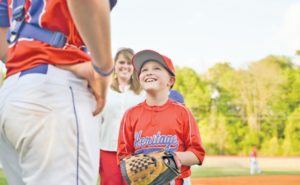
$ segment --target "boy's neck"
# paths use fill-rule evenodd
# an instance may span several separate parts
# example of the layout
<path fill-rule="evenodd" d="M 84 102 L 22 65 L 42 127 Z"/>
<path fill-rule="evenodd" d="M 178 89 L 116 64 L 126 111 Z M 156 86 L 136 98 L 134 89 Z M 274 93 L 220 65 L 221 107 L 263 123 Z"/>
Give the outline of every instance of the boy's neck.
<path fill-rule="evenodd" d="M 146 103 L 150 106 L 159 106 L 163 105 L 167 102 L 169 98 L 168 97 L 169 93 L 168 91 L 164 92 L 160 91 L 161 92 L 147 92 L 146 101 Z"/>

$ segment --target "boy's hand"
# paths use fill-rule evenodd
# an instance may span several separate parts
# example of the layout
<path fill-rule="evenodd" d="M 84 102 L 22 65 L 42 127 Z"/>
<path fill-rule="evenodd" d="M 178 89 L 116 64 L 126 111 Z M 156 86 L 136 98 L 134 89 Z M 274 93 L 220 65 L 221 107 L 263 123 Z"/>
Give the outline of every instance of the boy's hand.
<path fill-rule="evenodd" d="M 180 175 L 180 165 L 179 161 L 175 159 L 176 157 L 175 153 L 164 151 L 160 151 L 147 154 L 139 154 L 130 156 L 122 159 L 120 166 L 121 166 L 121 171 L 122 175 L 127 182 L 127 184 L 134 184 L 138 185 L 143 184 L 148 184 L 163 185 L 169 182 L 175 178 Z"/>
<path fill-rule="evenodd" d="M 110 76 L 104 77 L 101 76 L 97 73 L 94 70 L 91 62 L 86 62 L 77 64 L 69 65 L 58 65 L 57 67 L 73 72 L 76 75 L 87 80 L 90 88 L 95 98 L 97 103 L 95 111 L 93 113 L 94 116 L 98 114 L 103 110 L 106 100 L 106 95 L 107 91 L 110 81 Z"/>

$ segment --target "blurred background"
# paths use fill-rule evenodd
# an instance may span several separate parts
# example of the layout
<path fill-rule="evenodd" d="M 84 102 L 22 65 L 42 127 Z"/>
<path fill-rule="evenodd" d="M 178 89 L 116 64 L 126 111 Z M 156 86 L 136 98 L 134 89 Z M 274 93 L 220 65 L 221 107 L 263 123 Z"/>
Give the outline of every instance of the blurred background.
<path fill-rule="evenodd" d="M 199 126 L 203 144 L 207 152 L 207 157 L 203 165 L 193 167 L 193 177 L 230 176 L 239 176 L 250 175 L 250 162 L 249 157 L 254 146 L 258 149 L 256 155 L 262 172 L 255 175 L 296 175 L 299 183 L 300 167 L 300 35 L 300 0 L 251 0 L 246 1 L 232 0 L 190 0 L 186 1 L 176 0 L 128 0 L 119 2 L 111 14 L 112 40 L 113 54 L 121 47 L 130 47 L 137 51 L 144 49 L 153 49 L 170 57 L 176 66 L 176 83 L 174 88 L 184 95 L 186 105 L 193 113 Z M 0 85 L 5 75 L 5 67 L 0 63 Z M 0 185 L 3 173 L 0 169 Z"/>
<path fill-rule="evenodd" d="M 177 75 L 175 89 L 184 95 L 186 103 L 197 119 L 205 146 L 209 155 L 237 155 L 248 156 L 253 146 L 257 146 L 258 154 L 262 156 L 300 156 L 300 67 L 300 2 L 296 0 L 267 0 L 263 1 L 255 0 L 250 1 L 228 0 L 190 0 L 185 2 L 178 0 L 151 1 L 143 0 L 138 1 L 129 0 L 127 1 L 120 1 L 111 14 L 112 24 L 112 38 L 114 52 L 119 47 L 131 47 L 136 51 L 147 48 L 156 50 L 170 57 L 177 67 Z"/>

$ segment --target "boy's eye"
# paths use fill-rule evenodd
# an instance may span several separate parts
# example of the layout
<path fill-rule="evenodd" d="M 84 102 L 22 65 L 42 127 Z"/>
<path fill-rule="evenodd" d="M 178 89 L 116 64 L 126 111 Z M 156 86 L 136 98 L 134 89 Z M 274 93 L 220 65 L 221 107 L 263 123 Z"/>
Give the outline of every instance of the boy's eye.
<path fill-rule="evenodd" d="M 140 70 L 142 71 L 140 72 L 143 72 L 148 71 L 146 70 L 148 69 L 144 68 Z"/>
<path fill-rule="evenodd" d="M 121 64 L 125 64 L 125 61 L 120 61 L 117 63 Z"/>
<path fill-rule="evenodd" d="M 161 68 L 159 67 L 155 67 L 154 70 L 161 70 Z"/>

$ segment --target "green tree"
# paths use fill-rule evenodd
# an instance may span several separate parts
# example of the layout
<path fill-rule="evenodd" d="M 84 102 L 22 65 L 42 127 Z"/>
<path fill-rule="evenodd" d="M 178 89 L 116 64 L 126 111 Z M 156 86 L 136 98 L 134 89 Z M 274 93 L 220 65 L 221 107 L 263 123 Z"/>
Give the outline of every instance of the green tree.
<path fill-rule="evenodd" d="M 299 148 L 294 146 L 299 144 L 299 129 L 297 120 L 300 104 L 300 68 L 293 65 L 288 57 L 282 56 L 268 56 L 251 64 L 248 69 L 238 70 L 234 69 L 227 63 L 220 63 L 215 65 L 202 75 L 197 74 L 193 69 L 187 68 L 177 68 L 177 74 L 175 88 L 180 91 L 184 95 L 187 105 L 198 119 L 203 142 L 206 149 L 209 154 L 219 154 L 242 155 L 248 154 L 249 149 L 252 145 L 256 145 L 262 155 L 297 155 Z"/>
<path fill-rule="evenodd" d="M 235 154 L 239 151 L 238 147 L 241 140 L 244 134 L 240 134 L 243 129 L 239 124 L 241 123 L 239 113 L 240 105 L 235 101 L 238 96 L 235 85 L 238 78 L 236 78 L 237 72 L 227 63 L 219 63 L 212 67 L 208 71 L 205 75 L 205 79 L 209 82 L 211 89 L 211 109 L 208 121 L 209 124 L 207 133 L 210 134 L 212 138 L 209 139 L 209 145 L 213 153 L 218 154 Z M 214 98 L 214 91 L 218 91 L 218 96 Z"/>
<path fill-rule="evenodd" d="M 185 103 L 187 107 L 189 107 L 194 114 L 196 118 L 202 117 L 206 115 L 208 111 L 209 101 L 210 100 L 209 96 L 210 96 L 207 82 L 206 82 L 200 78 L 200 77 L 193 69 L 185 67 L 186 68 L 177 68 L 176 71 L 176 82 L 174 86 L 174 90 L 175 89 L 182 93 L 185 99 Z"/>
<path fill-rule="evenodd" d="M 283 145 L 283 147 L 284 155 L 295 156 L 299 156 L 300 154 L 300 112 L 300 107 L 299 107 L 289 116 L 285 129 L 285 139 Z"/>

